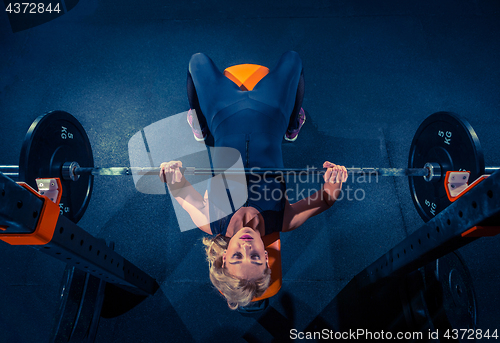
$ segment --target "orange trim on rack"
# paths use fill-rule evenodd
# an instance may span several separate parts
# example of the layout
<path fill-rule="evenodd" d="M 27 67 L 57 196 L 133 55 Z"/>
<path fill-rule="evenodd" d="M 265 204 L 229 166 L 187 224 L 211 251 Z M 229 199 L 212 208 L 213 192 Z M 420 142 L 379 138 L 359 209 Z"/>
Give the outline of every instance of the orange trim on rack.
<path fill-rule="evenodd" d="M 41 195 L 27 184 L 23 182 L 17 183 L 28 190 L 39 198 L 43 200 L 43 206 L 35 229 L 33 233 L 25 234 L 0 234 L 0 239 L 11 245 L 44 245 L 50 242 L 52 239 L 60 213 L 59 204 L 53 202 L 47 197 Z M 59 193 L 62 194 L 62 188 L 60 180 L 56 179 L 58 185 Z M 60 196 L 58 196 L 58 200 L 60 200 Z"/>
<path fill-rule="evenodd" d="M 241 90 L 246 91 L 251 91 L 259 81 L 263 78 L 269 73 L 269 69 L 263 66 L 252 64 L 241 64 L 224 69 L 224 75 L 239 86 Z"/>
<path fill-rule="evenodd" d="M 472 238 L 483 237 L 489 237 L 494 236 L 500 233 L 500 226 L 474 226 L 461 234 L 462 237 Z M 449 179 L 452 173 L 456 173 L 453 171 L 447 171 L 444 181 L 444 185 L 448 199 L 452 202 L 458 200 L 461 196 L 465 194 L 475 187 L 480 183 L 489 177 L 489 175 L 483 175 L 478 178 L 464 189 L 456 196 L 451 196 L 449 188 Z M 462 187 L 466 183 L 457 183 Z M 457 173 L 463 173 L 462 171 Z M 471 172 L 465 172 L 470 173 Z"/>
<path fill-rule="evenodd" d="M 490 175 L 483 175 L 481 176 L 477 179 L 465 189 L 457 196 L 455 197 L 451 196 L 451 195 L 448 188 L 449 178 L 452 172 L 453 171 L 448 171 L 445 176 L 444 185 L 447 196 L 450 201 L 453 202 L 457 200 L 463 195 L 465 194 L 480 183 L 481 182 L 485 180 Z"/>
<path fill-rule="evenodd" d="M 462 237 L 472 238 L 477 237 L 491 237 L 496 235 L 500 233 L 500 226 L 476 226 L 472 228 L 461 234 Z"/>

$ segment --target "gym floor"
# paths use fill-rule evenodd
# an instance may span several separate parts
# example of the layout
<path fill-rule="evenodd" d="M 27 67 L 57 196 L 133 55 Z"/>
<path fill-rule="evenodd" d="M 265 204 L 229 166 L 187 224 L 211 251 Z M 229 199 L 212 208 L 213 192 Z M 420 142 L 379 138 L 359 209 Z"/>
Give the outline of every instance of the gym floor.
<path fill-rule="evenodd" d="M 13 34 L 6 12 L 0 15 L 0 165 L 17 164 L 26 129 L 37 116 L 52 110 L 64 110 L 75 116 L 85 128 L 92 146 L 96 166 L 129 166 L 128 143 L 132 136 L 152 123 L 187 110 L 186 71 L 191 54 L 204 51 L 221 70 L 234 64 L 251 63 L 273 67 L 284 51 L 297 50 L 304 64 L 306 91 L 303 106 L 310 114 L 296 142 L 283 144 L 285 167 L 319 166 L 326 160 L 349 167 L 406 167 L 411 140 L 420 123 L 433 112 L 453 111 L 467 118 L 480 138 L 487 166 L 500 166 L 499 140 L 500 114 L 500 2 L 496 0 L 390 1 L 265 1 L 237 2 L 224 0 L 204 2 L 162 1 L 82 1 L 60 18 Z M 353 194 L 293 232 L 282 234 L 283 288 L 269 303 L 266 328 L 256 319 L 230 310 L 210 283 L 201 242 L 204 234 L 199 230 L 180 231 L 170 197 L 166 195 L 149 195 L 138 192 L 131 177 L 95 177 L 92 199 L 78 226 L 97 237 L 116 242 L 116 251 L 158 280 L 161 289 L 124 315 L 100 321 L 96 342 L 272 342 L 274 331 L 266 329 L 286 321 L 288 327 L 303 331 L 354 276 L 423 224 L 413 205 L 407 178 L 381 178 L 375 182 L 349 182 Z M 65 264 L 31 248 L 11 246 L 0 241 L 0 342 L 48 342 L 58 305 L 58 294 Z M 477 240 L 459 250 L 472 274 L 477 303 L 477 328 L 500 331 L 500 248 L 500 236 Z M 186 122 L 183 134 L 191 135 Z"/>

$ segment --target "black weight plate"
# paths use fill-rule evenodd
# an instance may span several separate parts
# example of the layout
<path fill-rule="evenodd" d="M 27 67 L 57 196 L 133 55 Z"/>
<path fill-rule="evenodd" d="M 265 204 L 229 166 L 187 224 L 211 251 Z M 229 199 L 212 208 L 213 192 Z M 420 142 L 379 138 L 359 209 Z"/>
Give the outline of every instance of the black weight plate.
<path fill-rule="evenodd" d="M 67 265 L 62 280 L 60 293 L 60 305 L 55 317 L 54 324 L 51 335 L 51 343 L 70 342 L 94 342 L 103 302 L 106 283 L 105 281 L 72 266 Z"/>
<path fill-rule="evenodd" d="M 82 298 L 85 293 L 85 285 L 87 273 L 68 265 L 67 265 L 62 278 L 60 290 L 60 301 L 58 310 L 54 320 L 51 336 L 51 343 L 60 342 L 62 337 L 68 342 L 72 334 L 74 324 L 80 308 L 81 306 Z"/>
<path fill-rule="evenodd" d="M 477 305 L 475 291 L 470 272 L 459 253 L 453 252 L 439 259 L 425 267 L 426 283 L 429 285 L 435 285 L 436 289 L 429 288 L 426 293 L 426 298 L 434 325 L 440 332 L 444 332 L 448 329 L 475 329 L 477 322 Z M 468 341 L 466 337 L 462 337 L 459 341 Z"/>
<path fill-rule="evenodd" d="M 482 149 L 477 135 L 467 120 L 456 114 L 448 112 L 437 112 L 425 119 L 419 127 L 411 144 L 408 164 L 408 168 L 422 168 L 428 162 L 438 163 L 441 167 L 441 178 L 435 181 L 427 182 L 421 177 L 409 177 L 409 184 L 413 202 L 419 214 L 426 223 L 451 203 L 447 197 L 444 182 L 446 171 L 470 171 L 470 183 L 476 179 L 484 173 L 484 159 Z"/>
<path fill-rule="evenodd" d="M 75 117 L 65 111 L 54 111 L 38 117 L 31 125 L 25 137 L 21 151 L 19 166 L 19 180 L 28 183 L 32 188 L 37 189 L 36 178 L 43 178 L 60 177 L 62 184 L 63 192 L 60 204 L 62 214 L 76 223 L 81 219 L 89 203 L 93 186 L 93 175 L 83 175 L 76 181 L 62 180 L 61 167 L 66 162 L 77 162 L 82 167 L 94 167 L 92 149 L 87 134 L 82 126 Z"/>

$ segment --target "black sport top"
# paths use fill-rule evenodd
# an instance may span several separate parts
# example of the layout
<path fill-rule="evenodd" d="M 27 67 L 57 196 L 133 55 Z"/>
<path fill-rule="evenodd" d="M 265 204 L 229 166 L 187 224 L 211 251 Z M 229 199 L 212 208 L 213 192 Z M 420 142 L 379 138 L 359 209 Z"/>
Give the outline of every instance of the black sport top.
<path fill-rule="evenodd" d="M 258 210 L 264 219 L 265 227 L 265 236 L 274 232 L 281 232 L 283 224 L 283 217 L 286 199 L 285 194 L 286 188 L 286 184 L 273 178 L 268 180 L 261 179 L 260 182 L 255 178 L 247 177 L 249 187 L 248 200 L 243 206 L 252 207 Z M 210 226 L 211 231 L 214 235 L 218 234 L 225 235 L 229 224 L 235 213 L 234 211 L 227 216 L 215 221 L 211 221 Z M 217 208 L 214 203 L 210 201 L 210 195 L 209 200 L 210 218 L 217 218 L 221 217 L 220 211 Z"/>

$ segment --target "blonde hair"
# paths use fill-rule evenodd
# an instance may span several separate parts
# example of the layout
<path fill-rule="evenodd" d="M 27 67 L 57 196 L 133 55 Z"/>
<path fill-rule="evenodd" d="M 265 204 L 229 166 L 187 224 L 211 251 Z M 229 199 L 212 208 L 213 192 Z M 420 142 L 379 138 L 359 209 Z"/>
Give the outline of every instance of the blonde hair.
<path fill-rule="evenodd" d="M 213 237 L 204 237 L 203 242 L 209 265 L 209 273 L 212 284 L 223 294 L 227 301 L 229 308 L 234 309 L 248 305 L 254 297 L 258 297 L 262 295 L 269 286 L 271 277 L 271 270 L 268 266 L 261 277 L 249 280 L 244 279 L 240 279 L 230 274 L 223 264 L 223 256 L 224 252 L 227 248 L 230 238 L 220 235 Z"/>

